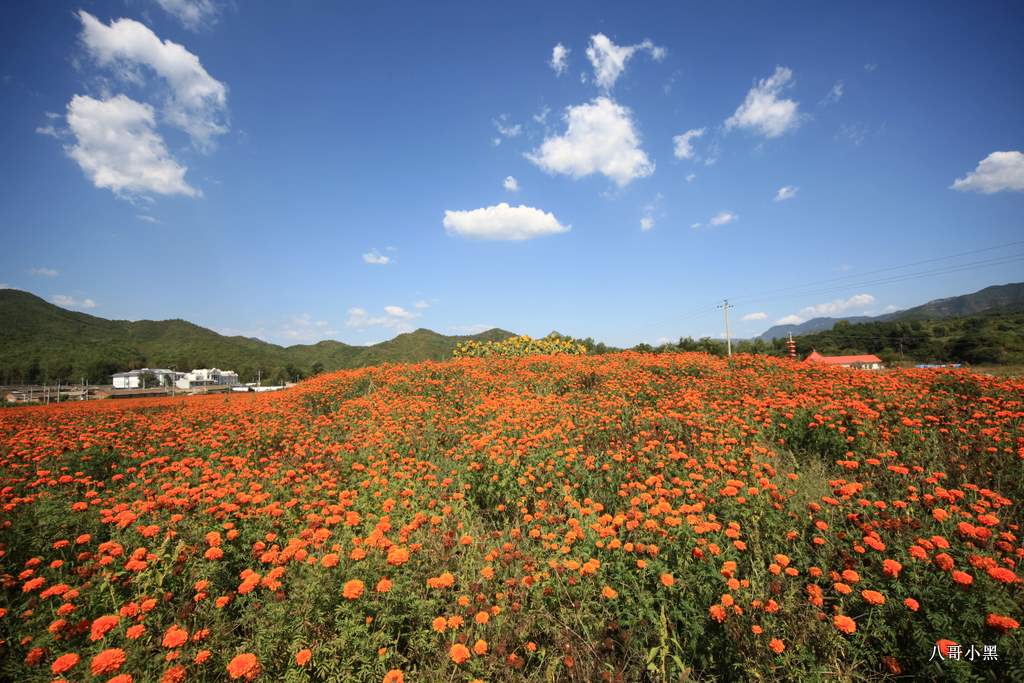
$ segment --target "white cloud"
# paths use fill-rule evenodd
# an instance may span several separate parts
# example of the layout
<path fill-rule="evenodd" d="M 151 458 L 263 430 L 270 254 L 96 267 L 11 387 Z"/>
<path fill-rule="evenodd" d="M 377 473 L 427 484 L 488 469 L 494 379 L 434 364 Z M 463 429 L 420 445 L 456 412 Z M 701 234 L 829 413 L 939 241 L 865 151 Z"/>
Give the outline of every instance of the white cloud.
<path fill-rule="evenodd" d="M 37 267 L 29 269 L 32 275 L 53 278 L 59 276 L 59 271 L 50 268 L 44 267 Z"/>
<path fill-rule="evenodd" d="M 876 63 L 866 63 L 864 66 L 865 71 L 869 72 L 873 72 L 874 71 L 878 68 L 878 64 Z"/>
<path fill-rule="evenodd" d="M 378 265 L 388 265 L 391 261 L 391 257 L 379 253 L 376 249 L 372 249 L 371 251 L 362 255 L 363 261 L 369 264 Z"/>
<path fill-rule="evenodd" d="M 567 59 L 570 49 L 559 43 L 554 46 L 552 52 L 552 56 L 549 65 L 555 72 L 557 76 L 563 75 L 566 71 L 568 67 Z"/>
<path fill-rule="evenodd" d="M 785 201 L 794 198 L 797 194 L 799 188 L 795 186 L 790 186 L 786 185 L 778 190 L 774 199 L 775 202 Z"/>
<path fill-rule="evenodd" d="M 858 122 L 850 124 L 843 123 L 840 127 L 836 137 L 846 139 L 854 145 L 859 146 L 865 141 L 869 133 L 869 130 L 866 124 Z"/>
<path fill-rule="evenodd" d="M 186 167 L 179 164 L 168 152 L 161 137 L 154 129 L 154 113 L 150 106 L 120 95 L 102 101 L 76 94 L 68 104 L 67 122 L 77 142 L 65 148 L 66 153 L 77 162 L 96 187 L 109 189 L 119 196 L 152 193 L 168 195 L 181 194 L 191 197 L 201 196 L 201 192 L 189 185 L 185 180 Z"/>
<path fill-rule="evenodd" d="M 52 124 L 46 124 L 48 125 L 36 127 L 35 132 L 38 134 L 44 135 L 58 139 L 62 138 L 66 135 L 67 131 L 62 129 L 59 129 Z M 48 111 L 46 115 L 50 115 Z"/>
<path fill-rule="evenodd" d="M 133 20 L 124 18 L 113 21 L 108 27 L 87 12 L 79 11 L 78 15 L 82 23 L 81 41 L 91 55 L 100 66 L 113 68 L 121 77 L 132 82 L 142 83 L 139 67 L 148 67 L 165 81 L 170 91 L 163 106 L 163 117 L 169 123 L 185 131 L 199 149 L 210 149 L 214 137 L 226 133 L 229 129 L 226 121 L 227 87 L 209 75 L 196 56 L 180 45 L 169 40 L 162 41 L 145 25 Z"/>
<path fill-rule="evenodd" d="M 640 140 L 629 109 L 606 97 L 597 97 L 592 102 L 567 108 L 563 118 L 568 125 L 564 135 L 547 137 L 538 149 L 526 154 L 526 158 L 549 173 L 561 173 L 577 178 L 600 173 L 611 179 L 621 187 L 636 179 L 652 175 L 656 166 L 639 146 Z"/>
<path fill-rule="evenodd" d="M 625 69 L 627 61 L 638 51 L 648 51 L 656 61 L 661 61 L 668 54 L 665 48 L 656 46 L 648 39 L 639 44 L 630 46 L 622 46 L 616 45 L 603 34 L 591 35 L 590 44 L 586 51 L 587 56 L 594 69 L 594 77 L 597 85 L 606 90 L 610 90 Z"/>
<path fill-rule="evenodd" d="M 686 176 L 686 182 L 691 183 L 696 180 L 697 176 L 695 173 L 691 173 Z"/>
<path fill-rule="evenodd" d="M 494 325 L 478 323 L 478 324 L 458 326 L 453 326 L 449 328 L 452 333 L 458 335 L 472 335 L 479 334 L 495 327 Z"/>
<path fill-rule="evenodd" d="M 761 79 L 748 93 L 744 101 L 725 123 L 726 130 L 738 127 L 755 131 L 769 138 L 778 137 L 785 133 L 796 129 L 801 124 L 801 116 L 798 110 L 799 104 L 795 100 L 779 98 L 784 88 L 791 86 L 792 70 L 777 65 L 775 72 L 766 79 Z"/>
<path fill-rule="evenodd" d="M 137 214 L 136 218 L 142 221 L 147 222 L 152 224 L 156 224 L 160 222 L 158 219 L 150 215 L 144 214 Z"/>
<path fill-rule="evenodd" d="M 775 321 L 775 324 L 782 325 L 797 325 L 802 323 L 805 320 L 799 316 L 793 314 L 782 317 Z"/>
<path fill-rule="evenodd" d="M 844 96 L 844 84 L 841 79 L 834 84 L 830 90 L 819 103 L 820 106 L 825 106 L 836 103 Z"/>
<path fill-rule="evenodd" d="M 60 294 L 56 294 L 51 297 L 52 302 L 59 306 L 66 308 L 74 308 L 91 309 L 97 307 L 96 302 L 90 298 L 86 298 L 79 300 L 71 296 Z"/>
<path fill-rule="evenodd" d="M 517 192 L 519 189 L 518 181 L 512 176 L 508 176 L 503 182 L 504 189 L 510 192 Z"/>
<path fill-rule="evenodd" d="M 414 303 L 414 308 L 422 310 L 423 309 L 429 308 L 431 304 L 425 300 L 419 300 Z"/>
<path fill-rule="evenodd" d="M 0 282 L 0 290 L 7 289 L 11 289 L 12 287 L 7 283 Z"/>
<path fill-rule="evenodd" d="M 702 227 L 702 223 L 698 222 L 694 222 L 689 226 L 693 229 L 697 229 L 701 227 Z"/>
<path fill-rule="evenodd" d="M 490 240 L 524 240 L 547 235 L 568 232 L 571 227 L 562 225 L 552 213 L 547 213 L 541 210 L 523 205 L 514 208 L 503 202 L 495 206 L 466 211 L 456 211 L 446 210 L 443 225 L 448 233 L 471 238 Z"/>
<path fill-rule="evenodd" d="M 654 227 L 655 223 L 654 219 L 650 216 L 645 216 L 640 219 L 640 224 L 641 230 L 645 231 L 649 231 Z"/>
<path fill-rule="evenodd" d="M 768 318 L 767 313 L 763 312 L 753 312 L 743 316 L 742 319 L 744 321 L 755 321 L 764 320 Z"/>
<path fill-rule="evenodd" d="M 410 321 L 421 316 L 421 314 L 408 311 L 400 306 L 390 305 L 384 307 L 384 315 L 378 316 L 371 316 L 364 308 L 354 307 L 348 310 L 349 316 L 345 324 L 349 327 L 363 329 L 373 327 L 382 327 L 402 332 L 411 331 L 413 328 Z"/>
<path fill-rule="evenodd" d="M 691 140 L 701 137 L 705 132 L 705 128 L 692 129 L 673 137 L 675 157 L 681 159 L 692 159 L 696 156 L 692 146 Z"/>
<path fill-rule="evenodd" d="M 337 334 L 337 330 L 329 329 L 330 323 L 325 320 L 315 320 L 307 313 L 293 317 L 281 327 L 279 335 L 288 340 L 298 342 L 309 342 L 321 340 Z"/>
<path fill-rule="evenodd" d="M 1003 151 L 992 153 L 978 164 L 975 170 L 969 173 L 964 177 L 955 180 L 951 188 L 960 191 L 970 191 L 991 194 L 1002 191 L 1024 191 L 1024 153 L 1017 151 Z"/>
<path fill-rule="evenodd" d="M 833 316 L 839 315 L 851 309 L 864 308 L 871 305 L 875 302 L 875 298 L 872 294 L 862 293 L 853 296 L 847 299 L 838 299 L 828 302 L 806 307 L 800 310 L 800 314 L 805 317 L 810 317 Z"/>
<path fill-rule="evenodd" d="M 508 114 L 501 114 L 498 118 L 493 120 L 493 124 L 501 136 L 508 138 L 516 137 L 522 132 L 522 128 L 521 124 L 514 124 L 510 123 L 510 118 Z"/>
<path fill-rule="evenodd" d="M 179 20 L 185 28 L 194 31 L 213 25 L 216 21 L 220 8 L 210 0 L 156 0 L 162 9 Z"/>
<path fill-rule="evenodd" d="M 537 124 L 545 125 L 547 116 L 550 112 L 550 108 L 545 106 L 539 113 L 532 116 L 532 118 Z"/>
<path fill-rule="evenodd" d="M 400 306 L 390 305 L 384 307 L 385 312 L 390 316 L 403 320 L 407 320 L 419 316 L 418 314 L 407 311 Z"/>
<path fill-rule="evenodd" d="M 739 217 L 738 215 L 730 211 L 721 211 L 709 220 L 709 224 L 712 226 L 719 226 L 728 224 L 736 221 Z"/>

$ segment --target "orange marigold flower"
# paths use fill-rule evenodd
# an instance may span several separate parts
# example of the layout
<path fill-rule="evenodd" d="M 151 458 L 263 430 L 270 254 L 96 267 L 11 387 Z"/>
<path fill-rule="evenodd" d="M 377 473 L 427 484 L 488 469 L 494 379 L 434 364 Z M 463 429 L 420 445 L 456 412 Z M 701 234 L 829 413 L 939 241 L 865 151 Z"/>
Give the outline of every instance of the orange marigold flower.
<path fill-rule="evenodd" d="M 449 656 L 451 660 L 457 664 L 461 664 L 467 661 L 470 657 L 470 651 L 466 646 L 460 643 L 454 643 L 449 650 Z"/>
<path fill-rule="evenodd" d="M 709 609 L 709 616 L 714 620 L 720 623 L 724 622 L 726 617 L 726 613 L 723 607 L 718 604 L 714 604 Z"/>
<path fill-rule="evenodd" d="M 344 584 L 342 593 L 344 598 L 351 600 L 357 599 L 363 595 L 365 588 L 364 583 L 358 579 L 351 579 Z"/>
<path fill-rule="evenodd" d="M 61 674 L 73 668 L 80 660 L 80 656 L 75 653 L 67 653 L 57 658 L 57 660 L 52 664 L 51 669 L 54 674 Z"/>
<path fill-rule="evenodd" d="M 204 649 L 197 653 L 193 660 L 195 664 L 200 665 L 207 661 L 211 656 L 212 654 L 210 650 Z"/>
<path fill-rule="evenodd" d="M 427 584 L 429 588 L 440 589 L 451 588 L 455 582 L 455 578 L 450 572 L 445 572 L 437 577 L 431 577 L 427 579 Z"/>
<path fill-rule="evenodd" d="M 142 636 L 145 631 L 145 625 L 141 624 L 136 624 L 131 626 L 126 629 L 126 636 L 129 640 L 133 640 L 137 639 Z"/>
<path fill-rule="evenodd" d="M 785 649 L 785 645 L 782 640 L 777 638 L 773 638 L 769 644 L 770 649 L 777 654 L 781 654 Z"/>
<path fill-rule="evenodd" d="M 255 655 L 250 653 L 243 653 L 236 656 L 228 663 L 227 668 L 228 673 L 231 679 L 236 679 L 243 678 L 246 680 L 253 680 L 260 674 L 260 665 Z"/>
<path fill-rule="evenodd" d="M 410 556 L 408 550 L 397 546 L 393 546 L 388 550 L 387 559 L 388 564 L 395 566 L 399 566 L 408 561 Z"/>
<path fill-rule="evenodd" d="M 908 597 L 903 601 L 905 606 L 912 611 L 915 612 L 919 609 L 919 602 L 913 598 Z"/>
<path fill-rule="evenodd" d="M 392 669 L 387 672 L 384 677 L 382 683 L 404 683 L 405 679 L 402 671 L 398 669 Z"/>
<path fill-rule="evenodd" d="M 188 632 L 184 629 L 176 625 L 169 627 L 165 633 L 162 640 L 163 647 L 168 648 L 176 648 L 188 642 L 189 636 Z"/>
<path fill-rule="evenodd" d="M 1019 628 L 1020 623 L 1011 617 L 992 613 L 988 613 L 986 620 L 986 625 L 1002 632 L 1013 630 Z"/>
<path fill-rule="evenodd" d="M 879 592 L 871 590 L 862 590 L 862 596 L 867 603 L 878 606 L 885 604 L 885 596 Z"/>
<path fill-rule="evenodd" d="M 304 666 L 310 661 L 312 654 L 311 649 L 305 648 L 296 653 L 295 659 L 297 664 L 300 666 Z"/>
<path fill-rule="evenodd" d="M 100 640 L 119 623 L 120 617 L 116 615 L 104 615 L 94 620 L 91 625 L 90 632 L 90 640 L 95 641 Z"/>
<path fill-rule="evenodd" d="M 1004 567 L 992 567 L 987 570 L 988 575 L 992 578 L 1002 583 L 1011 584 L 1016 583 L 1020 581 L 1019 577 L 1012 571 Z"/>
<path fill-rule="evenodd" d="M 107 683 L 133 683 L 133 679 L 131 675 L 127 674 L 120 674 L 108 680 Z"/>
<path fill-rule="evenodd" d="M 387 593 L 391 590 L 393 586 L 393 582 L 389 579 L 385 577 L 380 579 L 377 583 L 375 589 L 377 593 Z"/>
<path fill-rule="evenodd" d="M 963 586 L 970 586 L 973 582 L 973 576 L 965 572 L 957 570 L 952 572 L 952 577 L 955 582 Z"/>
<path fill-rule="evenodd" d="M 165 672 L 161 678 L 161 683 L 183 683 L 187 675 L 187 671 L 185 667 L 181 665 L 176 665 Z"/>
<path fill-rule="evenodd" d="M 899 576 L 902 566 L 899 562 L 889 559 L 885 559 L 883 562 L 883 572 L 890 577 L 895 578 Z"/>
<path fill-rule="evenodd" d="M 602 596 L 607 599 L 615 599 L 618 595 L 617 591 L 610 587 L 606 585 L 602 590 Z"/>
<path fill-rule="evenodd" d="M 482 625 L 488 623 L 490 619 L 490 613 L 484 610 L 480 610 L 474 617 L 474 621 L 478 624 Z"/>
<path fill-rule="evenodd" d="M 856 624 L 854 620 L 847 616 L 843 615 L 836 615 L 833 620 L 834 626 L 840 631 L 848 635 L 854 633 L 856 630 Z"/>
<path fill-rule="evenodd" d="M 432 629 L 437 632 L 442 633 L 446 630 L 447 622 L 446 618 L 442 616 L 437 616 L 432 622 Z"/>
<path fill-rule="evenodd" d="M 666 587 L 670 587 L 674 586 L 676 581 L 674 577 L 671 573 L 662 573 L 660 576 L 660 581 L 662 585 Z"/>
<path fill-rule="evenodd" d="M 478 639 L 475 643 L 473 647 L 473 652 L 479 656 L 482 656 L 486 654 L 488 649 L 488 643 L 482 639 Z"/>
<path fill-rule="evenodd" d="M 126 656 L 124 650 L 117 648 L 111 648 L 103 651 L 94 656 L 90 664 L 91 671 L 94 676 L 115 672 L 126 662 Z"/>
<path fill-rule="evenodd" d="M 949 647 L 959 644 L 955 641 L 947 639 L 941 639 L 936 641 L 936 645 L 939 649 L 942 656 L 948 658 L 950 653 Z"/>

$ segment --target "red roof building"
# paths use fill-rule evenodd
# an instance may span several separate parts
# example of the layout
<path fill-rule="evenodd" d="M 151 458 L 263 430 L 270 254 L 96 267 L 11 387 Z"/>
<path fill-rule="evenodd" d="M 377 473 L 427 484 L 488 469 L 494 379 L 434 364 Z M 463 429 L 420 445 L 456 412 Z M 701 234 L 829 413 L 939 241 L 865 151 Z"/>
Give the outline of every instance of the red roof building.
<path fill-rule="evenodd" d="M 815 350 L 802 362 L 807 363 L 819 363 L 829 365 L 853 368 L 877 370 L 883 367 L 881 359 L 874 355 L 824 356 Z"/>

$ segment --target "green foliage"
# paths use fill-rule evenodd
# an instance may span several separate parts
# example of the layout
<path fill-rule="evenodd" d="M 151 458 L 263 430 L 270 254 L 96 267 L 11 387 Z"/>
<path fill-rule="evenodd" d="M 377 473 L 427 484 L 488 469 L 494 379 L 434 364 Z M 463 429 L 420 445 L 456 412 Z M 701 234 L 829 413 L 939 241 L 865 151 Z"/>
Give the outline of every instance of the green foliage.
<path fill-rule="evenodd" d="M 860 354 L 869 353 L 878 355 L 887 361 L 905 360 L 925 363 L 1014 364 L 1024 362 L 1024 313 L 989 313 L 965 317 L 936 320 L 918 320 L 851 324 L 846 322 L 837 323 L 832 330 L 796 337 L 799 353 L 806 354 L 813 348 L 826 355 Z"/>

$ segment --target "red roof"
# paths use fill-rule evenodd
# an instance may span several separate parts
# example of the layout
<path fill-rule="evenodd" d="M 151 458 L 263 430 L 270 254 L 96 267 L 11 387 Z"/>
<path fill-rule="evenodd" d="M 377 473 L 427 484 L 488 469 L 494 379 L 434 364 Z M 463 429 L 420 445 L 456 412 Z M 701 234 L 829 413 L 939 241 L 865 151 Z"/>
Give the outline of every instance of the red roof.
<path fill-rule="evenodd" d="M 874 355 L 827 356 L 822 355 L 815 350 L 804 360 L 805 363 L 812 362 L 823 363 L 829 365 L 845 365 L 859 363 L 882 363 L 881 359 Z"/>

